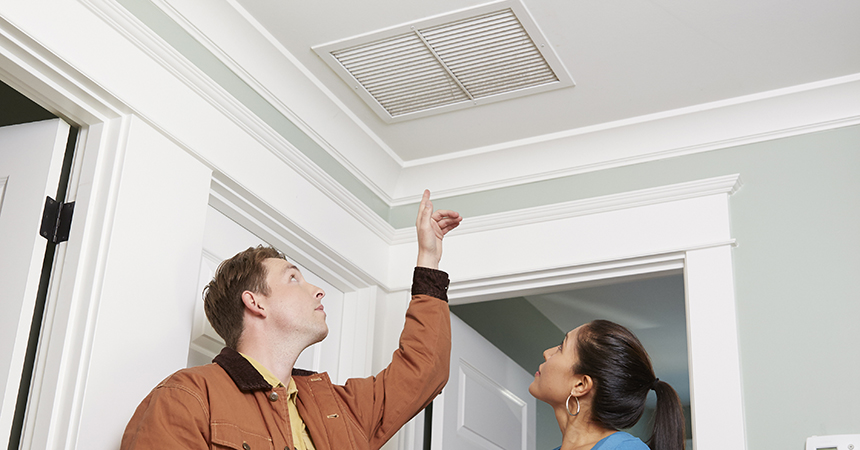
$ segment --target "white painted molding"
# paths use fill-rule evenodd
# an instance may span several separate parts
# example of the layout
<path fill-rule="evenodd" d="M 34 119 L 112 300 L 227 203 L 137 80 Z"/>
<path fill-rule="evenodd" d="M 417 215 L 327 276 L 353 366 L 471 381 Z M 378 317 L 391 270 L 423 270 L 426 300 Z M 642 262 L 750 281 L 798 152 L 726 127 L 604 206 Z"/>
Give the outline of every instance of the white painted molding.
<path fill-rule="evenodd" d="M 728 245 L 686 252 L 684 275 L 687 319 L 687 340 L 690 375 L 691 405 L 694 448 L 700 450 L 746 449 L 745 421 L 740 363 L 737 315 L 732 268 L 731 249 Z"/>
<path fill-rule="evenodd" d="M 743 185 L 739 174 L 724 176 L 603 196 L 584 199 L 475 217 L 471 217 L 460 225 L 455 233 L 462 234 L 482 232 L 599 213 L 644 206 L 723 193 L 730 195 L 736 192 Z M 416 241 L 414 227 L 396 230 L 390 242 L 396 244 Z"/>
<path fill-rule="evenodd" d="M 26 96 L 53 114 L 76 126 L 92 125 L 127 114 L 131 111 L 107 91 L 82 74 L 64 60 L 45 48 L 0 15 L 0 77 L 5 83 Z"/>
<path fill-rule="evenodd" d="M 450 304 L 462 304 L 550 292 L 588 286 L 596 281 L 624 278 L 632 276 L 651 276 L 683 270 L 685 278 L 691 385 L 694 436 L 697 450 L 730 448 L 741 449 L 746 448 L 736 319 L 732 272 L 731 251 L 734 239 L 665 253 L 594 263 L 579 264 L 546 270 L 494 276 L 482 279 L 452 282 L 449 291 Z"/>
<path fill-rule="evenodd" d="M 210 360 L 217 356 L 225 345 L 224 341 L 211 326 L 205 314 L 204 304 L 201 300 L 194 303 L 194 317 L 190 342 L 189 347 L 193 350 L 205 356 Z M 211 280 L 213 272 L 221 262 L 219 257 L 213 254 L 204 247 L 202 253 L 198 283 L 198 286 L 205 286 Z"/>
<path fill-rule="evenodd" d="M 529 295 L 536 295 L 563 290 L 570 286 L 610 279 L 625 278 L 641 275 L 679 271 L 683 268 L 684 252 L 679 250 L 660 254 L 646 255 L 619 260 L 612 260 L 506 274 L 499 274 L 489 277 L 467 280 L 451 281 L 448 292 L 449 303 L 454 305 L 494 300 Z"/>
<path fill-rule="evenodd" d="M 554 133 L 516 141 L 510 141 L 497 145 L 474 149 L 406 162 L 403 167 L 412 167 L 450 160 L 512 148 L 526 147 L 530 145 L 608 130 L 621 128 L 676 117 L 680 117 L 699 112 L 747 104 L 753 104 L 759 101 L 782 97 L 800 93 L 813 91 L 843 84 L 855 83 L 860 80 L 860 73 L 846 76 L 809 83 L 763 92 L 665 111 Z M 814 121 L 810 123 L 821 123 L 829 127 L 843 126 L 846 120 L 856 124 L 860 117 L 851 116 L 838 120 Z M 793 134 L 789 129 L 769 134 L 768 140 L 787 136 L 781 133 L 787 132 Z M 804 129 L 800 132 L 809 132 Z"/>
<path fill-rule="evenodd" d="M 129 121 L 129 109 L 108 91 L 83 74 L 78 69 L 34 39 L 13 22 L 11 11 L 4 8 L 0 22 L 0 77 L 9 85 L 54 114 L 81 128 L 67 196 L 68 201 L 75 201 L 77 210 L 68 242 L 58 245 L 55 259 L 25 424 L 21 440 L 21 448 L 74 448 L 78 433 L 100 295 L 104 276 L 109 242 Z"/>
<path fill-rule="evenodd" d="M 346 293 L 343 304 L 343 318 L 340 339 L 340 355 L 337 374 L 333 377 L 336 383 L 343 384 L 348 378 L 368 375 L 372 373 L 372 362 L 373 352 L 368 350 L 373 348 L 374 329 L 377 298 L 380 293 L 376 286 L 370 286 L 352 292 Z"/>
<path fill-rule="evenodd" d="M 313 234 L 303 229 L 274 208 L 239 186 L 219 173 L 214 173 L 210 198 L 211 205 L 265 241 L 289 252 L 290 256 L 305 267 L 323 277 L 331 284 L 344 292 L 349 292 L 372 286 L 386 287 L 382 280 L 378 280 L 348 260 L 331 247 L 315 238 Z"/>
<path fill-rule="evenodd" d="M 123 35 L 225 116 L 231 120 L 287 165 L 294 169 L 313 185 L 384 240 L 389 241 L 395 229 L 301 152 L 289 141 L 269 126 L 172 47 L 168 45 L 156 34 L 137 20 L 132 14 L 114 2 L 103 0 L 84 0 L 85 4 Z M 276 108 L 292 121 L 292 114 L 282 107 L 276 99 L 248 75 L 241 71 L 222 52 L 213 53 L 254 88 Z M 353 172 L 372 191 L 381 196 L 383 202 L 390 203 L 390 199 L 369 181 Z M 151 125 L 167 136 L 173 135 L 156 122 L 148 120 Z M 333 150 L 320 138 L 317 143 L 334 155 Z M 196 153 L 186 145 L 179 144 L 191 153 Z M 196 37 L 204 38 L 186 29 Z M 317 135 L 310 132 L 312 139 Z"/>
<path fill-rule="evenodd" d="M 437 198 L 463 195 L 580 174 L 739 146 L 860 124 L 860 73 L 766 92 L 567 131 L 428 159 L 412 161 L 404 165 L 399 186 L 391 195 L 395 206 L 415 202 L 415 193 L 428 186 Z M 439 173 L 457 174 L 446 178 L 444 187 L 434 185 L 433 176 Z M 468 166 L 475 170 L 462 170 Z"/>
<path fill-rule="evenodd" d="M 335 160 L 385 202 L 391 205 L 391 198 L 374 181 L 367 177 L 322 136 L 320 135 L 251 74 L 176 10 L 175 6 L 164 0 L 150 0 L 159 8 L 256 92 L 276 110 L 330 154 Z M 227 0 L 237 13 L 253 27 L 276 48 L 281 51 L 285 58 L 298 67 L 298 61 L 235 1 Z M 232 96 L 219 87 L 211 91 L 213 102 L 232 104 L 238 103 Z M 237 120 L 248 122 L 259 122 L 259 118 L 243 107 L 233 111 Z M 305 157 L 293 145 L 288 142 L 276 151 L 285 151 L 287 158 L 298 158 Z M 196 83 L 200 82 L 211 84 L 210 78 L 195 68 L 198 75 L 188 81 Z M 333 94 L 327 91 L 322 83 L 316 82 L 315 87 L 328 93 L 329 98 L 334 98 Z M 382 144 L 378 137 L 375 142 Z M 268 126 L 262 123 L 263 128 Z M 389 156 L 395 155 L 391 152 Z"/>

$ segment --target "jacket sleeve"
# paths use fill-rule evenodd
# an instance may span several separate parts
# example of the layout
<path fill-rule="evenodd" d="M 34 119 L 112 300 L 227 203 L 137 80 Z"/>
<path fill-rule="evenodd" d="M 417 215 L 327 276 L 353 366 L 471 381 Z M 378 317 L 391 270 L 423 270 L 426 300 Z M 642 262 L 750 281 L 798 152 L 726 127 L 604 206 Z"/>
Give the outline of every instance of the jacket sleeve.
<path fill-rule="evenodd" d="M 124 432 L 121 443 L 121 450 L 166 449 L 164 448 L 209 449 L 209 415 L 204 403 L 199 394 L 185 386 L 171 385 L 167 379 L 155 388 L 140 404 L 133 415 Z"/>
<path fill-rule="evenodd" d="M 448 276 L 445 272 L 416 266 L 413 278 L 412 297 L 406 313 L 405 324 L 399 340 L 399 347 L 393 354 L 391 363 L 375 377 L 348 381 L 341 396 L 346 402 L 354 417 L 360 421 L 359 427 L 366 432 L 370 448 L 377 449 L 392 437 L 402 426 L 423 409 L 440 393 L 448 380 L 450 360 L 451 342 L 450 318 L 447 297 Z"/>

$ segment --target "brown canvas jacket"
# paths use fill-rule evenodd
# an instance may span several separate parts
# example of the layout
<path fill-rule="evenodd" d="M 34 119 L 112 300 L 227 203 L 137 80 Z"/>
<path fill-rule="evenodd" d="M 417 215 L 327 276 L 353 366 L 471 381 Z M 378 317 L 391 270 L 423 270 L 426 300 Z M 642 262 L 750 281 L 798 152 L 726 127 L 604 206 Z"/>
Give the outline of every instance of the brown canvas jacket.
<path fill-rule="evenodd" d="M 451 339 L 449 313 L 446 294 L 448 278 L 444 272 L 417 267 L 413 279 L 412 296 L 399 346 L 387 368 L 374 377 L 351 379 L 342 386 L 333 384 L 327 374 L 295 370 L 292 375 L 298 389 L 297 405 L 317 450 L 377 450 L 441 391 L 448 379 Z M 272 388 L 245 358 L 232 349 L 225 348 L 211 364 L 180 370 L 159 384 L 139 405 L 128 425 L 122 439 L 121 449 L 229 449 L 293 449 L 285 387 Z"/>

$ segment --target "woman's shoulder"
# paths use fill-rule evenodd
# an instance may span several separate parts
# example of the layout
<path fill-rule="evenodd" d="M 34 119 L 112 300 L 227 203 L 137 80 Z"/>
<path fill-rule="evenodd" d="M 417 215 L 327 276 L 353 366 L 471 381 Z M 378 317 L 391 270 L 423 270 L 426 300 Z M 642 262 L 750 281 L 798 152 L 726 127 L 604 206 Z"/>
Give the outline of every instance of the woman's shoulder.
<path fill-rule="evenodd" d="M 608 436 L 597 443 L 591 450 L 649 450 L 648 446 L 638 438 L 625 432 L 619 431 Z"/>

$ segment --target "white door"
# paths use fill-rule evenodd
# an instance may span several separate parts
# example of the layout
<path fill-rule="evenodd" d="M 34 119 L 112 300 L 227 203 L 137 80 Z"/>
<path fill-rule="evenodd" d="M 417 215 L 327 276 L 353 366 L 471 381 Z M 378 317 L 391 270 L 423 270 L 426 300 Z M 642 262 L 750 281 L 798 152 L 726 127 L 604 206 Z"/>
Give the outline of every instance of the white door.
<path fill-rule="evenodd" d="M 442 393 L 433 403 L 433 432 L 430 446 L 434 450 L 465 450 L 476 449 L 499 450 L 534 450 L 536 446 L 535 428 L 536 424 L 535 400 L 528 392 L 528 387 L 534 378 L 521 367 L 457 317 L 452 314 L 452 349 L 450 378 Z"/>
<path fill-rule="evenodd" d="M 2 389 L 0 408 L 0 442 L 8 442 L 16 404 L 17 396 L 47 241 L 39 235 L 41 219 L 46 196 L 56 197 L 63 158 L 70 127 L 60 119 L 44 121 L 0 128 L 0 297 L 0 377 Z"/>
<path fill-rule="evenodd" d="M 220 262 L 231 257 L 242 250 L 259 245 L 270 245 L 220 212 L 210 206 L 208 210 L 200 269 L 198 296 L 195 300 L 195 317 L 191 348 L 189 354 L 189 366 L 209 363 L 213 357 L 219 353 L 224 343 L 211 326 L 205 316 L 202 299 L 202 290 L 212 278 Z M 303 352 L 298 359 L 295 367 L 320 372 L 329 372 L 334 379 L 338 371 L 340 337 L 344 294 L 321 278 L 304 268 L 287 254 L 287 259 L 298 267 L 307 281 L 323 289 L 326 294 L 323 301 L 329 333 L 325 340 L 310 347 Z"/>

